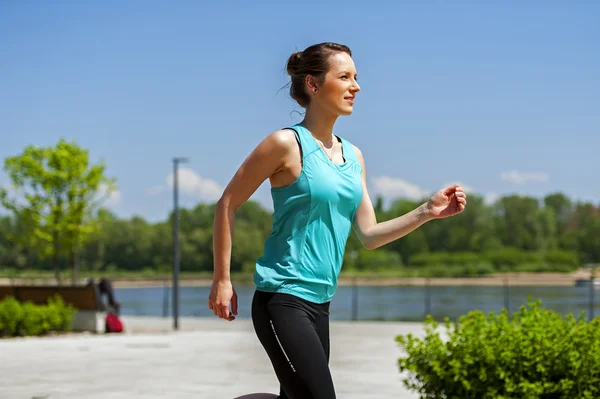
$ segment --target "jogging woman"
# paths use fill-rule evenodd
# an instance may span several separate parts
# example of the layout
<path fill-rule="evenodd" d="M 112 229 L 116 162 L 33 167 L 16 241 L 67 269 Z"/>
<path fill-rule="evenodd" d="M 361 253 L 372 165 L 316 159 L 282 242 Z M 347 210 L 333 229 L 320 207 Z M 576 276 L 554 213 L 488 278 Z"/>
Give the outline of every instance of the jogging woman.
<path fill-rule="evenodd" d="M 378 222 L 367 190 L 365 164 L 361 150 L 345 139 L 333 133 L 337 117 L 352 114 L 356 96 L 360 89 L 351 51 L 347 46 L 334 43 L 320 43 L 291 55 L 287 63 L 287 71 L 291 77 L 290 94 L 306 112 L 302 122 L 269 134 L 247 157 L 224 191 L 216 206 L 214 225 L 214 278 L 208 302 L 209 308 L 220 318 L 232 321 L 237 313 L 237 296 L 230 279 L 230 263 L 236 211 L 266 179 L 270 180 L 274 208 L 272 232 L 265 243 L 263 255 L 257 260 L 254 275 L 255 290 L 251 313 L 255 331 L 271 362 L 280 384 L 279 398 L 302 399 L 334 399 L 336 395 L 329 367 L 329 304 L 335 293 L 348 237 L 352 227 L 365 248 L 374 249 L 406 235 L 428 221 L 460 214 L 466 206 L 466 194 L 458 184 L 436 192 L 427 202 L 407 214 L 388 221 Z"/>

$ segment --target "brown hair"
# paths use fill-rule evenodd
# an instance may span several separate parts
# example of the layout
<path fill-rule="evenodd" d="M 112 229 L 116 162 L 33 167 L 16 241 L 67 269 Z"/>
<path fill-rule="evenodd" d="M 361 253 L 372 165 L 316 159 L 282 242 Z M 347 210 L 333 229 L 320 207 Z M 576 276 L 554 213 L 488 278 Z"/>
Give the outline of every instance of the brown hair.
<path fill-rule="evenodd" d="M 303 51 L 293 53 L 289 58 L 286 65 L 286 69 L 291 78 L 289 92 L 291 97 L 302 107 L 307 107 L 310 101 L 310 97 L 305 90 L 305 78 L 309 75 L 314 76 L 320 82 L 324 81 L 324 76 L 329 69 L 329 57 L 338 52 L 344 52 L 352 56 L 351 50 L 347 46 L 330 42 L 312 45 Z"/>

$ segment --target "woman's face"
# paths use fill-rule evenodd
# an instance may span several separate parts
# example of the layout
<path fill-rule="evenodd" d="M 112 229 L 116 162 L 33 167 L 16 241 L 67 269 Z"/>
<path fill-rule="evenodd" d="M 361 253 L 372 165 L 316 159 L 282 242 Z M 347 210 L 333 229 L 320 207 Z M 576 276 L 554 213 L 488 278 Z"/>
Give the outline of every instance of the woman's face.
<path fill-rule="evenodd" d="M 353 60 L 350 55 L 344 52 L 338 52 L 331 56 L 330 61 L 330 68 L 326 75 L 323 83 L 319 86 L 318 91 L 313 97 L 312 101 L 316 101 L 320 106 L 325 108 L 336 115 L 347 115 L 352 114 L 355 96 L 360 90 L 357 80 L 357 72 Z"/>

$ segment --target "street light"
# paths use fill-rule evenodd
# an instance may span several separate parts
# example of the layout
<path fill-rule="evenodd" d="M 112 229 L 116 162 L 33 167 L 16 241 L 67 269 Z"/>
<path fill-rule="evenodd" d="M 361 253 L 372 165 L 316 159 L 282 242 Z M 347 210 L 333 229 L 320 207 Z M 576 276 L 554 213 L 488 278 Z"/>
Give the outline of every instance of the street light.
<path fill-rule="evenodd" d="M 173 225 L 173 301 L 173 326 L 175 330 L 179 330 L 179 323 L 178 319 L 179 315 L 179 280 L 180 264 L 179 241 L 178 232 L 179 234 L 179 220 L 178 197 L 178 168 L 180 163 L 184 163 L 188 161 L 187 158 L 173 158 L 174 171 L 173 172 L 173 196 L 174 202 Z"/>

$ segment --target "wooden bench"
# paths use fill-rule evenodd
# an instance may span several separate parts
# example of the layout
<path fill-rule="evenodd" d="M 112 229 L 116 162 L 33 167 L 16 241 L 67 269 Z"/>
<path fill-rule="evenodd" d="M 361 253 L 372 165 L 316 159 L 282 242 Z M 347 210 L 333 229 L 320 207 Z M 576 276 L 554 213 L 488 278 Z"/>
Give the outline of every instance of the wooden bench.
<path fill-rule="evenodd" d="M 101 297 L 100 292 L 96 284 L 90 284 L 79 286 L 58 286 L 48 285 L 39 286 L 33 285 L 22 285 L 0 286 L 0 301 L 11 295 L 20 302 L 31 302 L 37 304 L 46 304 L 51 297 L 58 295 L 63 299 L 65 303 L 73 306 L 76 310 L 73 320 L 73 331 L 80 331 L 105 332 L 105 318 L 108 310 Z"/>

